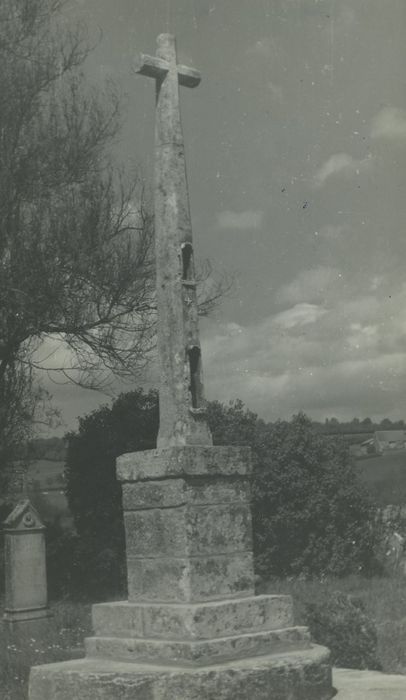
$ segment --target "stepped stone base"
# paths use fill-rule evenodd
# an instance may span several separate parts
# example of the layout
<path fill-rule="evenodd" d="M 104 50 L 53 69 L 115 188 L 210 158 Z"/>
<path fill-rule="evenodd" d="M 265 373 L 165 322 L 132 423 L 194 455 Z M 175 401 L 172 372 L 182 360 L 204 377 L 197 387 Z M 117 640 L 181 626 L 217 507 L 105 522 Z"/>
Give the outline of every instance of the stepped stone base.
<path fill-rule="evenodd" d="M 287 629 L 248 634 L 202 641 L 189 642 L 127 638 L 92 637 L 85 640 L 86 653 L 88 657 L 97 657 L 115 660 L 128 661 L 134 661 L 138 663 L 161 663 L 189 665 L 209 665 L 233 659 L 255 656 L 271 652 L 274 653 L 310 647 L 310 636 L 306 627 L 293 627 Z"/>
<path fill-rule="evenodd" d="M 94 636 L 84 640 L 87 657 L 97 657 L 120 661 L 141 663 L 195 665 L 205 666 L 241 658 L 302 649 L 310 647 L 310 636 L 307 628 L 294 626 L 291 597 L 284 595 L 264 595 L 237 599 L 193 604 L 133 603 L 127 601 L 94 605 L 92 611 Z"/>
<path fill-rule="evenodd" d="M 200 446 L 191 445 L 123 455 L 118 459 L 117 474 L 122 482 L 128 577 L 128 601 L 94 605 L 92 613 L 94 635 L 85 640 L 86 656 L 84 660 L 32 668 L 28 700 L 329 700 L 334 696 L 328 650 L 311 644 L 308 628 L 294 626 L 291 596 L 279 595 L 255 596 L 250 503 L 250 476 L 252 467 L 249 448 Z"/>
<path fill-rule="evenodd" d="M 103 637 L 135 637 L 178 640 L 197 640 L 224 637 L 247 632 L 257 632 L 293 626 L 293 607 L 291 595 L 259 595 L 239 599 L 214 601 L 194 604 L 140 603 L 131 603 L 127 601 L 120 601 L 96 604 L 92 606 L 92 618 L 95 635 Z"/>
<path fill-rule="evenodd" d="M 29 700 L 329 700 L 334 696 L 328 652 L 324 647 L 312 646 L 308 649 L 264 656 L 210 666 L 187 668 L 129 663 L 89 658 L 81 660 L 35 667 L 31 669 Z"/>

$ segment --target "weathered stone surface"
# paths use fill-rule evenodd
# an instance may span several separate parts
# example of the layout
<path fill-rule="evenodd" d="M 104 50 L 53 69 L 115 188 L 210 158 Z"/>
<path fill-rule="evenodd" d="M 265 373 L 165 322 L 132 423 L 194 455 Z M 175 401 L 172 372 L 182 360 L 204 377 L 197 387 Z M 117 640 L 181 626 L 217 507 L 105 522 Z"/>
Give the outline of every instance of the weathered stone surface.
<path fill-rule="evenodd" d="M 218 477 L 187 477 L 180 479 L 175 478 L 150 481 L 125 482 L 122 486 L 122 499 L 124 512 L 154 508 L 169 508 L 188 504 L 193 505 L 211 505 L 231 503 L 249 503 L 251 499 L 250 483 L 240 476 L 222 479 Z"/>
<path fill-rule="evenodd" d="M 129 556 L 137 556 L 158 557 L 171 555 L 175 557 L 188 555 L 219 554 L 248 551 L 252 546 L 251 516 L 248 504 L 234 504 L 207 506 L 193 506 L 125 512 L 124 517 L 126 536 L 126 545 Z"/>
<path fill-rule="evenodd" d="M 188 507 L 185 517 L 186 522 L 187 542 L 188 553 L 192 555 L 213 554 L 218 554 L 249 551 L 252 547 L 251 511 L 248 504 L 237 504 L 231 503 L 226 505 L 220 504 L 213 506 L 202 506 Z"/>
<path fill-rule="evenodd" d="M 192 446 L 177 447 L 124 454 L 117 458 L 117 476 L 120 481 L 128 482 L 159 479 L 187 475 L 193 476 L 208 475 L 225 477 L 234 475 L 247 476 L 252 472 L 251 455 L 250 447 L 228 446 Z"/>
<path fill-rule="evenodd" d="M 254 577 L 252 552 L 218 556 L 175 558 L 137 559 L 133 557 L 127 557 L 128 587 L 129 600 L 134 603 L 139 600 L 150 601 L 177 602 L 194 602 L 224 598 L 237 598 L 244 595 L 249 596 L 254 594 Z"/>
<path fill-rule="evenodd" d="M 85 640 L 86 653 L 89 658 L 96 657 L 135 662 L 204 665 L 215 664 L 233 659 L 253 657 L 260 655 L 281 653 L 285 651 L 302 649 L 310 647 L 310 635 L 306 627 L 293 627 L 284 629 L 242 634 L 214 639 L 197 641 L 161 640 L 115 637 L 92 637 Z"/>
<path fill-rule="evenodd" d="M 206 667 L 187 669 L 140 665 L 131 663 L 112 662 L 106 659 L 89 659 L 61 664 L 34 667 L 31 671 L 29 700 L 72 700 L 78 698 L 90 700 L 249 700 L 330 700 L 334 693 L 332 685 L 328 651 L 315 646 L 305 650 L 248 659 Z"/>
<path fill-rule="evenodd" d="M 175 508 L 171 509 L 157 509 L 124 513 L 124 520 L 126 536 L 126 549 L 129 556 L 160 557 L 164 556 L 181 557 L 188 553 L 188 539 L 186 529 L 185 508 Z"/>
<path fill-rule="evenodd" d="M 92 624 L 95 635 L 106 636 L 141 637 L 144 633 L 144 626 L 145 608 L 151 604 L 130 603 L 127 601 L 114 601 L 116 602 L 100 603 L 92 606 Z"/>
<path fill-rule="evenodd" d="M 92 609 L 93 627 L 96 635 L 108 637 L 112 636 L 180 639 L 208 639 L 241 633 L 277 629 L 293 626 L 292 600 L 290 596 L 282 595 L 261 595 L 232 601 L 228 600 L 197 604 L 162 604 L 117 602 L 94 605 Z"/>
<path fill-rule="evenodd" d="M 167 479 L 162 481 L 126 483 L 122 484 L 122 498 L 123 508 L 125 512 L 145 509 L 174 507 L 184 505 L 187 501 L 186 485 L 184 479 Z"/>
<path fill-rule="evenodd" d="M 205 504 L 210 505 L 232 503 L 249 503 L 251 500 L 251 489 L 249 481 L 239 476 L 224 478 L 217 476 L 215 478 L 199 477 L 186 479 L 185 483 L 187 502 L 190 504 Z"/>

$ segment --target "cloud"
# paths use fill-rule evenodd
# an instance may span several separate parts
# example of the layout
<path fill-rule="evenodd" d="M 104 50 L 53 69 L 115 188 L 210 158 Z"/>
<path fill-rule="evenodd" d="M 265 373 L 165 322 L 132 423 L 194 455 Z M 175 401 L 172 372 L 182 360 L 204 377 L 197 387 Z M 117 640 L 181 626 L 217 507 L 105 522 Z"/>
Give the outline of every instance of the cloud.
<path fill-rule="evenodd" d="M 323 308 L 314 304 L 304 303 L 299 303 L 293 307 L 274 316 L 273 321 L 275 323 L 286 329 L 292 328 L 300 326 L 301 327 L 313 323 L 323 316 L 327 311 Z"/>
<path fill-rule="evenodd" d="M 314 176 L 314 183 L 316 187 L 321 187 L 326 181 L 330 177 L 338 174 L 347 175 L 359 174 L 361 170 L 368 166 L 371 161 L 371 156 L 361 160 L 355 159 L 347 153 L 338 153 L 332 155 L 317 171 Z"/>
<path fill-rule="evenodd" d="M 34 361 L 39 368 L 36 373 L 36 378 L 49 393 L 52 398 L 51 404 L 60 412 L 62 421 L 58 429 L 52 432 L 61 436 L 68 430 L 77 428 L 76 421 L 77 417 L 88 413 L 103 404 L 108 403 L 113 395 L 117 395 L 122 391 L 128 391 L 131 387 L 122 383 L 119 379 L 115 379 L 110 382 L 104 383 L 102 378 L 106 379 L 106 372 L 100 372 L 99 376 L 100 382 L 100 391 L 85 389 L 75 384 L 81 379 L 81 374 L 77 367 L 77 360 L 62 336 L 49 335 L 39 345 L 33 357 Z M 61 368 L 65 370 L 67 374 L 62 373 Z"/>
<path fill-rule="evenodd" d="M 285 71 L 288 63 L 288 57 L 286 49 L 278 36 L 275 37 L 269 36 L 259 38 L 255 43 L 247 47 L 246 52 L 247 56 L 252 58 L 256 63 L 265 63 L 273 66 L 274 70 L 276 66 L 284 71 Z"/>
<path fill-rule="evenodd" d="M 271 81 L 267 82 L 267 86 L 271 94 L 273 99 L 274 99 L 281 104 L 283 104 L 285 100 L 284 99 L 284 95 L 281 86 Z"/>
<path fill-rule="evenodd" d="M 388 107 L 381 110 L 372 121 L 371 130 L 371 138 L 384 138 L 406 140 L 406 111 L 392 107 Z"/>
<path fill-rule="evenodd" d="M 246 51 L 247 54 L 258 57 L 267 58 L 273 57 L 279 59 L 282 50 L 279 44 L 275 40 L 272 36 L 267 36 L 259 39 L 253 44 L 248 47 Z"/>
<path fill-rule="evenodd" d="M 247 53 L 253 55 L 262 56 L 267 58 L 271 55 L 272 51 L 272 47 L 270 41 L 267 39 L 259 39 L 252 45 L 247 49 Z"/>
<path fill-rule="evenodd" d="M 217 213 L 216 225 L 220 228 L 225 229 L 243 230 L 252 229 L 256 229 L 260 227 L 263 221 L 264 212 L 259 210 L 248 210 L 241 212 L 237 212 L 228 210 Z"/>
<path fill-rule="evenodd" d="M 346 230 L 345 226 L 341 225 L 336 225 L 328 224 L 321 227 L 317 234 L 319 237 L 328 241 L 334 241 L 341 238 L 343 234 L 344 234 Z"/>
<path fill-rule="evenodd" d="M 354 415 L 399 418 L 406 413 L 406 397 L 404 389 L 406 381 L 406 284 L 397 291 L 379 298 L 376 294 L 356 295 L 354 289 L 349 289 L 345 297 L 339 295 L 327 305 L 304 303 L 296 303 L 283 311 L 248 325 L 228 324 L 222 327 L 208 320 L 209 332 L 203 334 L 203 354 L 208 399 L 226 400 L 239 397 L 253 410 L 266 419 L 287 418 L 301 409 L 317 419 L 332 415 L 350 420 Z"/>
<path fill-rule="evenodd" d="M 339 269 L 327 266 L 320 266 L 301 272 L 292 282 L 281 286 L 277 292 L 277 299 L 279 303 L 290 303 L 307 302 L 308 304 L 312 302 L 324 301 L 329 293 L 336 289 L 338 285 L 342 286 L 342 275 Z"/>

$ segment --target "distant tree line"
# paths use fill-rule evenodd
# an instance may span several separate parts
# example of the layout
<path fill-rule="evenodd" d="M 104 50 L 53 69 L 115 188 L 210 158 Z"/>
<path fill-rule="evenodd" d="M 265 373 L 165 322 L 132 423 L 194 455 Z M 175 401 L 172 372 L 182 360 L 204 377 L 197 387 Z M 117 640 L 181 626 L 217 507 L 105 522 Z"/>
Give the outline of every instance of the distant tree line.
<path fill-rule="evenodd" d="M 362 419 L 356 417 L 349 421 L 339 421 L 336 417 L 326 418 L 324 422 L 311 421 L 313 426 L 317 432 L 328 435 L 335 434 L 371 433 L 380 430 L 406 430 L 405 420 L 401 419 L 397 421 L 392 421 L 388 418 L 384 418 L 379 422 L 375 422 L 369 417 Z"/>
<path fill-rule="evenodd" d="M 382 419 L 379 423 L 372 421 L 369 417 L 362 419 L 356 417 L 349 421 L 340 421 L 336 418 L 326 418 L 324 422 L 311 421 L 312 428 L 318 433 L 330 435 L 333 434 L 371 433 L 377 430 L 406 430 L 406 424 L 404 420 L 392 421 L 387 418 Z M 67 442 L 61 438 L 53 437 L 51 438 L 38 438 L 31 440 L 25 445 L 20 445 L 20 451 L 16 453 L 18 459 L 21 455 L 28 456 L 29 460 L 44 459 L 62 461 L 66 458 L 66 454 Z M 266 423 L 257 417 L 258 424 L 272 426 L 272 422 Z"/>

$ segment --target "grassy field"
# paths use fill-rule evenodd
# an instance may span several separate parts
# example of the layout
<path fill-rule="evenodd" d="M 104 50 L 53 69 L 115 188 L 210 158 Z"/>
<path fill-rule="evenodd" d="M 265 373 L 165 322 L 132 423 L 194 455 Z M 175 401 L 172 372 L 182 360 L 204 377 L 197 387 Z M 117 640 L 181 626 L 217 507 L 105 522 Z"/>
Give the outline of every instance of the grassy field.
<path fill-rule="evenodd" d="M 363 481 L 373 497 L 380 506 L 384 506 L 390 504 L 396 505 L 406 503 L 406 451 L 378 456 L 374 456 L 364 459 L 356 460 L 357 469 L 362 481 Z"/>
<path fill-rule="evenodd" d="M 91 633 L 90 611 L 91 606 L 78 603 L 60 602 L 50 607 L 52 615 L 45 623 L 46 627 L 32 626 L 22 627 L 19 632 L 9 633 L 5 625 L 0 636 L 0 700 L 28 700 L 28 680 L 29 670 L 31 666 L 77 658 L 83 656 L 83 639 Z M 0 612 L 2 616 L 2 607 Z"/>
<path fill-rule="evenodd" d="M 395 673 L 406 673 L 406 583 L 404 577 L 378 578 L 366 579 L 354 576 L 343 579 L 330 579 L 323 581 L 285 580 L 277 580 L 262 586 L 259 592 L 292 594 L 294 600 L 296 624 L 304 624 L 306 603 L 315 601 L 326 602 L 333 592 L 338 590 L 361 598 L 369 617 L 373 620 L 379 629 L 377 654 L 383 671 Z M 3 634 L 0 641 L 0 700 L 27 700 L 28 694 L 27 683 L 30 666 L 73 658 L 77 658 L 83 655 L 83 638 L 91 634 L 90 613 L 90 606 L 78 603 L 61 602 L 52 606 L 53 617 L 50 618 L 46 632 L 41 635 L 26 634 L 14 639 Z"/>

